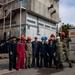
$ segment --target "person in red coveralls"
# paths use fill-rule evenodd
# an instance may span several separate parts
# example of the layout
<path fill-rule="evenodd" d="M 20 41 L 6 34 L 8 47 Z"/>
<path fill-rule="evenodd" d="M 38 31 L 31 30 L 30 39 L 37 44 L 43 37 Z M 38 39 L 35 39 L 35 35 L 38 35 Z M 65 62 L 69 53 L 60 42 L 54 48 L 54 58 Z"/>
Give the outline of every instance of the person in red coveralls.
<path fill-rule="evenodd" d="M 21 39 L 20 42 L 17 43 L 17 50 L 16 48 L 17 52 L 17 61 L 16 66 L 16 70 L 19 70 L 20 68 L 23 69 L 24 67 L 24 58 L 25 54 L 24 56 L 25 49 L 24 38 L 23 34 L 20 38 Z"/>

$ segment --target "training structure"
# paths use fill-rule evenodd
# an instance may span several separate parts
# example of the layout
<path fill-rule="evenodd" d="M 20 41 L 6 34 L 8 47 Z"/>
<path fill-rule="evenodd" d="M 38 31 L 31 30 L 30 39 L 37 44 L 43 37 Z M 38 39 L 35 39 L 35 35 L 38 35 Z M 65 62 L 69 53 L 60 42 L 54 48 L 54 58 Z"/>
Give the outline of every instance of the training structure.
<path fill-rule="evenodd" d="M 57 25 L 59 21 L 59 0 L 0 0 L 0 38 L 8 38 L 12 36 L 15 36 L 20 37 L 18 36 L 23 35 L 27 37 L 27 36 L 31 36 L 32 38 L 32 39 L 36 36 L 38 36 L 39 40 L 43 34 L 44 35 L 48 37 L 49 37 L 51 33 L 52 34 L 56 35 Z"/>

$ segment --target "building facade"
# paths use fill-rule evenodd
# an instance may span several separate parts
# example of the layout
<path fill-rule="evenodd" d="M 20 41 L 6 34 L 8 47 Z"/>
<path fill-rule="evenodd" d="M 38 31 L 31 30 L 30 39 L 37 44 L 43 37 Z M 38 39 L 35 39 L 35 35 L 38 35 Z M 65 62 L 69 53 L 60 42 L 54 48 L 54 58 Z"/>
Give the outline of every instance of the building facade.
<path fill-rule="evenodd" d="M 59 21 L 59 0 L 0 0 L 0 33 L 1 31 L 0 35 L 1 39 L 4 35 L 8 38 L 11 33 L 11 36 L 15 36 L 19 37 L 21 35 L 30 36 L 32 37 L 32 40 L 35 36 L 39 36 L 38 37 L 40 40 L 41 36 L 45 35 L 45 36 L 49 37 L 52 33 L 56 35 L 56 26 Z"/>

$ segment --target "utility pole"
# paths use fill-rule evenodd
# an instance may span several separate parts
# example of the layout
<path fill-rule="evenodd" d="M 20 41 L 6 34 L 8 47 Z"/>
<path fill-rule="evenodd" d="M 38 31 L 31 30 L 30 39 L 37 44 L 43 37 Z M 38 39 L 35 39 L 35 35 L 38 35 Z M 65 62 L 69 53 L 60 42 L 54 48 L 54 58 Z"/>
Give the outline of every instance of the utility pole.
<path fill-rule="evenodd" d="M 5 13 L 4 11 L 4 15 L 3 26 L 3 34 L 4 36 L 5 28 Z"/>
<path fill-rule="evenodd" d="M 22 6 L 21 5 L 22 1 L 20 0 L 20 37 L 21 35 L 21 21 L 22 15 L 21 17 L 22 13 L 22 7 L 21 9 Z"/>

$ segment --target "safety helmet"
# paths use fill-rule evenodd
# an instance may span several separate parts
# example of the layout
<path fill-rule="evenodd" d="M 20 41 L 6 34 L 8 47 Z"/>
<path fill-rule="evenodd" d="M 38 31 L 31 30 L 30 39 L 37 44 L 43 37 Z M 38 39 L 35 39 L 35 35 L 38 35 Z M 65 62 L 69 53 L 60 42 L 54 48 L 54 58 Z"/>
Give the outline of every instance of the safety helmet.
<path fill-rule="evenodd" d="M 28 35 L 27 40 L 30 41 L 31 39 L 30 35 L 29 37 Z"/>
<path fill-rule="evenodd" d="M 45 40 L 47 40 L 47 37 L 45 35 Z"/>
<path fill-rule="evenodd" d="M 65 36 L 65 33 L 63 32 L 61 32 L 60 36 L 63 37 Z"/>
<path fill-rule="evenodd" d="M 52 33 L 50 37 L 55 37 L 54 33 L 53 35 Z"/>
<path fill-rule="evenodd" d="M 59 35 L 57 38 L 58 39 L 60 39 Z"/>
<path fill-rule="evenodd" d="M 45 36 L 43 36 L 42 35 L 41 40 L 46 40 Z"/>
<path fill-rule="evenodd" d="M 19 38 L 22 40 L 26 39 L 25 38 L 23 35 Z"/>

